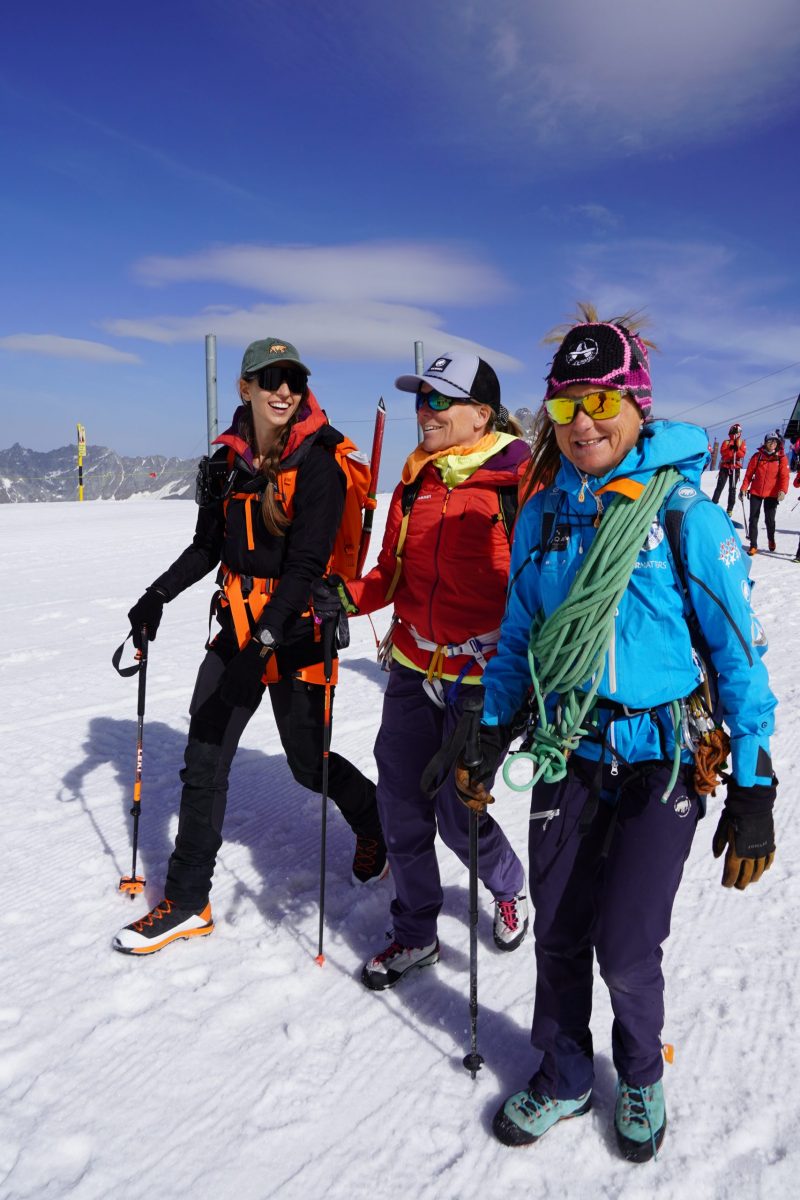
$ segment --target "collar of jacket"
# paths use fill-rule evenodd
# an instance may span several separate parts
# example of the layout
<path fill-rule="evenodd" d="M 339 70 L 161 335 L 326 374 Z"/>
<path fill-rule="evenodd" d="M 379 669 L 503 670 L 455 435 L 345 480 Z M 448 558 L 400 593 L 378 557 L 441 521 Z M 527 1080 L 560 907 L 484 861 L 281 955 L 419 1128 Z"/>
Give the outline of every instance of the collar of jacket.
<path fill-rule="evenodd" d="M 601 491 L 621 491 L 633 499 L 633 491 L 641 491 L 636 485 L 646 485 L 656 471 L 665 466 L 674 466 L 690 484 L 700 489 L 701 474 L 709 458 L 706 433 L 699 427 L 689 423 L 668 421 L 660 419 L 646 424 L 636 444 L 620 462 L 603 476 L 585 476 L 564 456 L 555 481 L 556 487 L 576 498 L 579 504 L 589 503 L 593 511 L 595 507 L 594 497 Z"/>
<path fill-rule="evenodd" d="M 520 439 L 511 434 L 490 431 L 475 445 L 470 447 L 454 446 L 444 451 L 426 452 L 420 444 L 407 459 L 401 478 L 404 485 L 413 482 L 428 463 L 432 463 L 440 473 L 446 486 L 452 488 L 463 482 L 491 460 L 513 442 L 519 442 L 523 448 L 527 449 L 526 444 Z M 526 456 L 523 452 L 518 458 L 521 463 Z"/>
<path fill-rule="evenodd" d="M 328 424 L 326 415 L 320 407 L 313 393 L 309 389 L 306 400 L 300 406 L 297 419 L 292 427 L 281 457 L 282 466 L 299 449 L 306 440 L 314 441 L 316 437 Z M 245 405 L 240 405 L 234 413 L 230 427 L 215 439 L 213 444 L 226 446 L 233 449 L 238 457 L 250 471 L 254 472 L 252 449 L 240 431 L 246 409 Z M 335 441 L 340 441 L 342 436 L 337 433 Z"/>

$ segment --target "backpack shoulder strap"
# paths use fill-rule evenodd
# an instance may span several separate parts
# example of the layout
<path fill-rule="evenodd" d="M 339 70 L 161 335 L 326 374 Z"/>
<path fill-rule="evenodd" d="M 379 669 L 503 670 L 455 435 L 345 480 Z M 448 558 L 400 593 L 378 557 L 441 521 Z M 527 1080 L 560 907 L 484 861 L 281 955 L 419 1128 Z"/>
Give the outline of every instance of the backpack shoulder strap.
<path fill-rule="evenodd" d="M 404 486 L 401 496 L 401 506 L 402 518 L 395 552 L 396 564 L 394 573 L 385 597 L 385 603 L 391 601 L 400 579 L 403 568 L 403 551 L 407 533 L 411 510 L 421 488 L 421 471 L 414 480 Z"/>
<path fill-rule="evenodd" d="M 689 510 L 699 503 L 711 500 L 700 489 L 696 488 L 682 477 L 671 490 L 662 507 L 661 519 L 684 596 L 688 592 L 682 543 L 685 518 Z"/>
<path fill-rule="evenodd" d="M 500 503 L 500 515 L 507 538 L 510 542 L 519 507 L 519 494 L 518 483 L 498 486 L 498 495 Z"/>
<path fill-rule="evenodd" d="M 541 517 L 540 534 L 540 550 L 543 555 L 552 540 L 558 503 L 556 495 L 556 489 L 549 487 L 546 491 L 543 501 Z"/>

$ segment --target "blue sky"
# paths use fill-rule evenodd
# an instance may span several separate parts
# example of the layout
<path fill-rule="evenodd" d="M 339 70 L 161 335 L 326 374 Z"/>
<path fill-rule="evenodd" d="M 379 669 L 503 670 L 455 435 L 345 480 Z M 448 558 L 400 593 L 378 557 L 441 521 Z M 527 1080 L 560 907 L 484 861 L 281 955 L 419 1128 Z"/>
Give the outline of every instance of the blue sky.
<path fill-rule="evenodd" d="M 122 7 L 88 1 L 78 6 L 19 6 L 0 46 L 3 186 L 0 198 L 4 287 L 0 304 L 1 443 L 46 450 L 73 441 L 75 421 L 85 423 L 89 441 L 128 454 L 200 455 L 205 447 L 205 333 L 217 334 L 220 421 L 231 415 L 242 349 L 254 337 L 276 336 L 294 341 L 313 370 L 312 386 L 332 420 L 368 449 L 375 401 L 384 394 L 389 416 L 382 489 L 389 488 L 416 439 L 411 398 L 393 389 L 393 378 L 413 365 L 413 341 L 422 339 L 427 360 L 451 348 L 476 347 L 497 369 L 508 408 L 538 405 L 550 353 L 540 338 L 585 298 L 607 313 L 644 306 L 661 353 L 653 357 L 656 412 L 695 420 L 721 435 L 736 417 L 754 442 L 788 415 L 800 387 L 798 156 L 800 9 L 794 0 L 672 0 L 668 6 L 634 0 L 474 3 L 468 0 L 326 3 L 315 0 L 198 0 Z"/>

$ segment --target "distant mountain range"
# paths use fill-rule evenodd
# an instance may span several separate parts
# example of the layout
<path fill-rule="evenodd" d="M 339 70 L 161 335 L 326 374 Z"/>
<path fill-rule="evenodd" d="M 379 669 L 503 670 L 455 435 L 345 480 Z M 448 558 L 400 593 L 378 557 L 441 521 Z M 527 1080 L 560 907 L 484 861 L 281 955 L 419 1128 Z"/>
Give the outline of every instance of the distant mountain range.
<path fill-rule="evenodd" d="M 194 499 L 198 459 L 167 458 L 162 456 L 124 457 L 105 447 L 89 445 L 86 449 L 83 466 L 84 500 L 125 500 L 136 494 L 148 494 L 167 499 Z M 78 475 L 76 446 L 72 445 L 46 452 L 31 451 L 17 443 L 9 449 L 0 450 L 0 503 L 40 502 L 78 500 Z"/>

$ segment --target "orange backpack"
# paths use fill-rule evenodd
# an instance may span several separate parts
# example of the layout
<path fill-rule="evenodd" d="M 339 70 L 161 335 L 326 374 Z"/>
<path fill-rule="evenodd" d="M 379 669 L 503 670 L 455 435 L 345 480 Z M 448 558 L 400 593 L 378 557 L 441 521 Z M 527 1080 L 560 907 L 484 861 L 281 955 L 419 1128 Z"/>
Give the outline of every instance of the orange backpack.
<path fill-rule="evenodd" d="M 329 448 L 346 478 L 346 491 L 343 512 L 326 572 L 340 575 L 345 581 L 355 579 L 357 572 L 357 565 L 363 525 L 364 510 L 376 508 L 376 499 L 370 495 L 371 469 L 369 460 L 348 437 L 344 436 L 338 444 Z M 297 469 L 278 472 L 276 495 L 290 521 L 293 514 L 293 499 L 296 483 Z"/>

